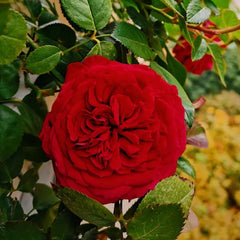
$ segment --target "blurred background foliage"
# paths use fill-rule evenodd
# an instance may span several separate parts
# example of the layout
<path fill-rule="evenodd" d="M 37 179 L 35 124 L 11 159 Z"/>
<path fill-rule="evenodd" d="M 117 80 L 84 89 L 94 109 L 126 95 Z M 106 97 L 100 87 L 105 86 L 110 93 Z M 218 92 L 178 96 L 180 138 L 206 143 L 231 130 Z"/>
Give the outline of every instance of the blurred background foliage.
<path fill-rule="evenodd" d="M 196 113 L 196 120 L 200 122 L 205 128 L 209 142 L 209 147 L 205 149 L 200 149 L 189 145 L 184 155 L 193 165 L 196 171 L 195 188 L 195 196 L 192 205 L 192 209 L 199 218 L 199 227 L 187 233 L 181 234 L 178 239 L 181 240 L 240 240 L 240 149 L 239 145 L 240 141 L 240 83 L 239 54 L 238 47 L 234 44 L 229 47 L 224 56 L 227 63 L 227 70 L 225 76 L 227 87 L 226 89 L 221 85 L 216 75 L 213 71 L 204 72 L 201 77 L 190 74 L 188 75 L 188 79 L 185 88 L 192 100 L 196 100 L 201 94 L 206 98 L 206 102 Z"/>

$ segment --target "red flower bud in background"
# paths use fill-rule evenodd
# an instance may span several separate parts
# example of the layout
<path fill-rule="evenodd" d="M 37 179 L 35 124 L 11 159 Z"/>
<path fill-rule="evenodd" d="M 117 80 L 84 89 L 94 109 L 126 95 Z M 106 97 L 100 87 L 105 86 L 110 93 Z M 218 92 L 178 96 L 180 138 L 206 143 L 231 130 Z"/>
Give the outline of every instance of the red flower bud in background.
<path fill-rule="evenodd" d="M 209 54 L 205 54 L 204 57 L 199 60 L 195 61 L 192 61 L 191 55 L 192 47 L 185 38 L 181 37 L 178 41 L 182 44 L 178 44 L 173 48 L 173 52 L 174 54 L 176 59 L 184 65 L 187 71 L 195 74 L 200 75 L 205 71 L 207 70 L 211 70 L 213 67 L 213 59 L 211 55 Z M 222 42 L 220 38 L 216 36 L 212 35 L 208 33 L 205 33 L 205 36 L 212 40 L 212 41 L 216 43 L 220 43 Z M 206 27 L 212 26 L 216 26 L 215 24 L 208 20 L 208 21 L 204 22 L 203 26 Z M 221 43 L 221 47 L 224 48 L 227 46 Z"/>
<path fill-rule="evenodd" d="M 50 112 L 47 116 L 40 136 L 43 148 L 47 154 L 53 161 L 55 171 L 58 184 L 81 192 L 103 203 L 115 202 L 121 199 L 131 199 L 143 196 L 148 190 L 153 189 L 159 181 L 174 174 L 176 170 L 177 160 L 185 150 L 186 142 L 186 130 L 184 118 L 184 109 L 175 86 L 171 86 L 152 70 L 146 66 L 122 64 L 99 56 L 94 56 L 84 60 L 83 63 L 73 63 L 68 66 L 65 82 Z"/>

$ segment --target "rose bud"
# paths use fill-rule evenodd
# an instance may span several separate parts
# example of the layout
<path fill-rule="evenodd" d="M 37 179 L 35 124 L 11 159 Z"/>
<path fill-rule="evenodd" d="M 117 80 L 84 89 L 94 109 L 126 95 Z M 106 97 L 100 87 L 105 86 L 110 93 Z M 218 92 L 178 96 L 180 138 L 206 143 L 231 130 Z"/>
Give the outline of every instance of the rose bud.
<path fill-rule="evenodd" d="M 51 111 L 46 117 L 40 137 L 44 151 L 52 159 L 56 176 L 57 184 L 74 189 L 104 204 L 115 202 L 121 199 L 131 199 L 143 196 L 161 180 L 174 174 L 177 166 L 177 160 L 185 150 L 186 142 L 186 130 L 184 118 L 184 109 L 176 87 L 170 85 L 154 71 L 146 66 L 138 65 L 129 65 L 109 60 L 100 56 L 93 56 L 86 59 L 82 62 L 71 63 L 68 67 L 65 81 Z"/>
<path fill-rule="evenodd" d="M 184 65 L 187 71 L 195 74 L 200 75 L 205 71 L 210 70 L 213 68 L 213 59 L 211 55 L 209 54 L 205 54 L 200 60 L 192 61 L 191 55 L 192 49 L 192 47 L 185 38 L 181 37 L 178 40 L 180 44 L 178 44 L 173 48 L 173 52 L 176 59 Z M 209 34 L 210 33 L 205 33 L 205 37 L 209 38 L 210 39 L 214 42 L 219 44 L 223 49 L 227 46 L 225 45 L 224 45 L 219 37 Z M 208 21 L 204 22 L 203 26 L 206 27 L 212 26 L 216 26 L 215 24 L 208 20 Z"/>

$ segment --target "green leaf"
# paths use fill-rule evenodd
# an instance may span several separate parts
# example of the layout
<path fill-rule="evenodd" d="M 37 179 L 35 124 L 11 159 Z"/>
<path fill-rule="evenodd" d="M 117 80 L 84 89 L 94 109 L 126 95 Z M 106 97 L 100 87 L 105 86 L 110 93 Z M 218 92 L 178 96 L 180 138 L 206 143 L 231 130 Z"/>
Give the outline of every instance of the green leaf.
<path fill-rule="evenodd" d="M 60 59 L 61 54 L 59 48 L 55 47 L 56 46 L 45 45 L 45 46 L 38 48 L 31 53 L 28 57 L 26 61 L 26 68 L 31 72 L 35 74 L 43 74 L 49 72 L 53 69 L 54 69 L 60 60 Z"/>
<path fill-rule="evenodd" d="M 181 10 L 180 10 L 178 2 L 174 0 L 159 0 L 163 3 L 179 15 L 182 16 Z"/>
<path fill-rule="evenodd" d="M 0 218 L 0 223 L 2 223 L 11 220 L 23 220 L 24 216 L 24 213 L 22 208 L 20 204 L 17 200 L 13 200 L 12 198 L 7 196 L 6 194 L 2 194 L 0 197 L 0 213 L 1 211 Z"/>
<path fill-rule="evenodd" d="M 134 218 L 128 223 L 127 228 L 127 233 L 135 240 L 160 240 L 158 239 L 165 240 L 175 240 L 180 233 L 184 224 L 184 220 L 182 211 L 180 206 L 176 204 L 171 204 L 167 205 L 158 206 L 158 205 L 146 208 L 143 208 L 141 212 L 138 212 Z"/>
<path fill-rule="evenodd" d="M 51 228 L 51 235 L 52 239 L 59 240 L 71 240 L 76 238 L 77 232 L 76 230 L 79 225 L 81 220 L 76 216 L 66 209 L 65 209 L 59 213 L 53 224 Z"/>
<path fill-rule="evenodd" d="M 105 233 L 109 239 L 114 240 L 118 240 L 122 239 L 122 232 L 119 228 L 113 227 L 109 227 L 111 228 L 104 229 L 103 233 Z"/>
<path fill-rule="evenodd" d="M 32 192 L 33 188 L 34 187 L 36 183 L 39 178 L 38 173 L 38 168 L 32 168 L 26 172 L 22 177 L 17 188 L 19 191 L 26 192 Z"/>
<path fill-rule="evenodd" d="M 7 222 L 5 223 L 0 225 L 0 239 L 3 240 L 16 240 L 16 236 L 18 240 L 45 240 L 47 239 L 44 235 L 42 231 L 35 225 L 29 222 L 23 221 L 15 221 L 13 222 Z"/>
<path fill-rule="evenodd" d="M 27 104 L 32 110 L 40 116 L 42 120 L 44 120 L 48 111 L 46 103 L 44 99 L 45 98 L 37 99 L 36 92 L 37 91 L 32 90 L 30 93 L 23 98 L 23 103 Z"/>
<path fill-rule="evenodd" d="M 19 68 L 19 64 L 13 63 L 9 63 L 11 64 L 4 65 L 0 65 L 0 99 L 8 99 L 12 97 L 17 91 L 19 86 L 19 76 L 18 72 Z"/>
<path fill-rule="evenodd" d="M 114 60 L 116 57 L 116 50 L 114 46 L 111 42 L 103 41 L 102 42 L 98 42 L 91 50 L 88 54 L 87 57 L 95 55 L 100 55 L 107 58 L 111 60 Z"/>
<path fill-rule="evenodd" d="M 42 128 L 43 122 L 39 115 L 36 114 L 31 108 L 31 107 L 24 103 L 21 103 L 21 104 L 17 106 L 19 111 L 21 115 L 22 123 L 23 125 L 24 133 L 33 134 L 31 135 L 38 136 L 40 133 Z"/>
<path fill-rule="evenodd" d="M 82 239 L 85 240 L 96 240 L 98 237 L 98 232 L 96 227 L 95 227 L 91 229 L 85 233 Z"/>
<path fill-rule="evenodd" d="M 3 8 L 1 5 L 0 12 L 0 65 L 7 64 L 15 60 L 21 51 L 25 46 L 27 30 L 27 25 L 22 15 L 17 12 L 10 10 L 4 5 Z"/>
<path fill-rule="evenodd" d="M 58 203 L 52 206 L 47 209 L 41 210 L 37 210 L 39 211 L 35 214 L 29 216 L 27 220 L 38 225 L 45 233 L 48 233 L 54 221 L 55 220 L 58 213 L 60 203 Z"/>
<path fill-rule="evenodd" d="M 128 7 L 133 8 L 138 12 L 140 12 L 140 11 L 138 7 L 134 1 L 132 0 L 122 0 L 123 3 L 126 8 L 130 8 Z"/>
<path fill-rule="evenodd" d="M 37 185 L 36 183 L 34 194 L 33 203 L 33 207 L 38 210 L 43 210 L 48 208 L 54 205 L 60 201 L 56 196 L 53 190 L 53 189 L 48 186 L 47 185 L 38 183 Z"/>
<path fill-rule="evenodd" d="M 24 134 L 23 137 L 22 143 L 22 147 L 25 159 L 30 161 L 39 163 L 48 161 L 49 160 L 46 155 L 42 148 L 42 144 L 40 138 L 39 140 L 38 136 L 34 136 L 30 134 Z"/>
<path fill-rule="evenodd" d="M 115 224 L 116 220 L 114 215 L 106 208 L 103 205 L 81 193 L 68 188 L 57 187 L 56 190 L 56 195 L 62 200 L 66 207 L 76 215 L 90 223 L 94 224 L 100 228 L 106 226 L 112 226 Z"/>
<path fill-rule="evenodd" d="M 182 103 L 185 110 L 185 119 L 188 125 L 190 126 L 193 124 L 194 116 L 194 109 L 193 105 L 182 87 L 178 81 L 167 71 L 155 62 L 151 62 L 150 67 L 153 69 L 169 83 L 169 84 L 174 85 L 177 87 L 179 96 L 182 100 Z"/>
<path fill-rule="evenodd" d="M 21 142 L 22 138 L 23 130 L 22 128 L 20 116 L 15 112 L 6 106 L 4 105 L 0 105 L 0 124 L 1 128 L 0 141 L 0 161 L 3 161 L 11 156 L 18 148 Z"/>
<path fill-rule="evenodd" d="M 19 148 L 14 154 L 4 161 L 1 161 L 0 164 L 0 182 L 3 183 L 11 182 L 16 176 L 18 176 L 21 170 L 23 165 L 24 157 L 23 152 L 21 148 Z"/>
<path fill-rule="evenodd" d="M 167 58 L 168 66 L 168 70 L 178 81 L 182 86 L 184 85 L 187 75 L 187 73 L 185 67 L 171 55 L 169 51 L 167 51 Z"/>
<path fill-rule="evenodd" d="M 174 204 L 180 204 L 184 214 L 184 217 L 187 217 L 191 203 L 194 193 L 194 186 L 192 182 L 186 179 L 180 178 L 177 176 L 173 176 L 163 180 L 156 185 L 155 189 L 149 192 L 144 198 L 139 206 L 137 210 L 137 213 L 143 209 L 147 207 L 150 207 L 155 205 Z"/>
<path fill-rule="evenodd" d="M 207 139 L 206 134 L 204 128 L 197 122 L 195 120 L 191 128 L 187 129 L 187 144 L 193 145 L 198 147 L 199 148 L 207 148 L 209 144 Z"/>
<path fill-rule="evenodd" d="M 223 0 L 225 1 L 221 0 L 212 0 L 216 5 L 218 7 L 224 9 L 225 8 L 229 8 L 230 0 Z"/>
<path fill-rule="evenodd" d="M 48 74 L 42 74 L 44 75 L 39 75 L 34 83 L 37 86 L 41 89 L 52 89 L 55 93 L 55 91 L 57 88 L 57 83 L 56 85 L 55 79 L 52 75 Z"/>
<path fill-rule="evenodd" d="M 192 48 L 191 57 L 193 61 L 196 61 L 201 59 L 206 54 L 207 48 L 207 44 L 205 40 L 205 39 L 200 36 L 199 36 L 194 40 L 193 45 L 194 47 Z"/>
<path fill-rule="evenodd" d="M 40 16 L 39 15 L 39 19 L 38 22 L 40 26 L 46 24 L 57 20 L 57 17 L 54 15 L 50 13 L 45 9 L 43 9 Z"/>
<path fill-rule="evenodd" d="M 149 24 L 144 16 L 137 11 L 134 7 L 128 7 L 127 10 L 127 12 L 135 24 L 143 28 L 143 29 L 147 29 L 149 26 Z"/>
<path fill-rule="evenodd" d="M 189 23 L 193 23 L 197 24 L 205 22 L 210 16 L 211 14 L 211 10 L 209 8 L 203 7 L 203 5 L 202 0 L 194 0 L 188 5 L 187 12 L 187 20 Z"/>
<path fill-rule="evenodd" d="M 145 59 L 151 59 L 153 55 L 153 54 L 148 44 L 147 38 L 146 37 L 143 32 L 136 27 L 132 25 L 125 22 L 122 22 L 117 25 L 112 35 L 112 37 L 119 41 L 125 46 L 135 53 L 137 55 Z"/>
<path fill-rule="evenodd" d="M 178 19 L 179 21 L 179 25 L 181 30 L 184 37 L 189 43 L 192 47 L 193 45 L 193 37 L 191 33 L 189 32 L 186 24 L 185 19 L 179 16 Z"/>
<path fill-rule="evenodd" d="M 190 176 L 195 179 L 196 177 L 195 169 L 193 167 L 190 162 L 186 159 L 182 157 L 180 157 L 177 162 L 177 168 L 179 169 Z"/>
<path fill-rule="evenodd" d="M 32 17 L 33 18 L 35 19 L 40 15 L 42 7 L 41 5 L 41 1 L 39 0 L 24 0 L 24 3 L 27 8 L 29 11 Z"/>
<path fill-rule="evenodd" d="M 73 1 L 65 0 L 61 0 L 61 5 L 67 15 L 73 22 L 79 26 L 88 30 L 99 30 L 105 27 L 110 19 L 112 12 L 111 4 L 111 0 L 71 0 Z"/>
<path fill-rule="evenodd" d="M 55 23 L 47 26 L 38 30 L 36 33 L 40 41 L 40 44 L 43 45 L 53 45 L 63 50 L 67 48 L 69 48 L 75 44 L 76 40 L 76 35 L 74 31 L 69 27 L 66 25 L 59 23 Z"/>
<path fill-rule="evenodd" d="M 205 5 L 214 12 L 216 16 L 221 14 L 220 13 L 220 12 L 215 4 L 212 0 L 204 0 Z"/>
<path fill-rule="evenodd" d="M 225 86 L 226 88 L 226 84 L 224 78 L 225 69 L 225 65 L 222 54 L 221 53 L 221 49 L 217 44 L 211 43 L 209 45 L 208 43 L 208 48 L 213 58 L 214 66 L 215 70 L 219 76 L 221 81 L 224 87 Z"/>

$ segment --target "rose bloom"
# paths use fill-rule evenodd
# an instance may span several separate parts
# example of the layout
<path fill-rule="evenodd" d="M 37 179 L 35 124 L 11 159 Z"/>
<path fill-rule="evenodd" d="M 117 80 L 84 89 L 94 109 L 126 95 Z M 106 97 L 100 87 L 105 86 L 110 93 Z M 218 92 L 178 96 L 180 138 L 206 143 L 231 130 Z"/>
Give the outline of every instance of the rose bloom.
<path fill-rule="evenodd" d="M 65 81 L 51 111 L 46 118 L 40 136 L 43 148 L 47 154 L 53 161 L 56 176 L 57 184 L 74 189 L 104 204 L 115 202 L 121 199 L 131 199 L 143 196 L 148 190 L 153 189 L 159 181 L 174 174 L 176 170 L 177 160 L 185 150 L 186 142 L 186 130 L 184 118 L 184 109 L 175 86 L 171 86 L 152 70 L 146 66 L 122 64 L 118 62 L 109 60 L 100 56 L 93 56 L 86 59 L 82 62 L 71 63 L 68 67 Z"/>
<path fill-rule="evenodd" d="M 173 48 L 173 52 L 174 54 L 176 59 L 184 65 L 187 71 L 195 74 L 200 75 L 205 71 L 207 70 L 211 70 L 213 67 L 213 59 L 211 55 L 209 54 L 205 54 L 202 59 L 196 61 L 192 61 L 191 56 L 192 47 L 185 38 L 181 37 L 178 41 L 182 44 L 178 44 Z M 221 39 L 216 36 L 214 36 L 210 34 L 205 34 L 205 36 L 211 39 L 216 43 L 220 43 Z M 203 25 L 205 27 L 213 26 L 215 27 L 216 25 L 210 21 L 206 21 Z M 225 48 L 226 46 L 222 44 L 221 43 L 221 47 Z"/>

